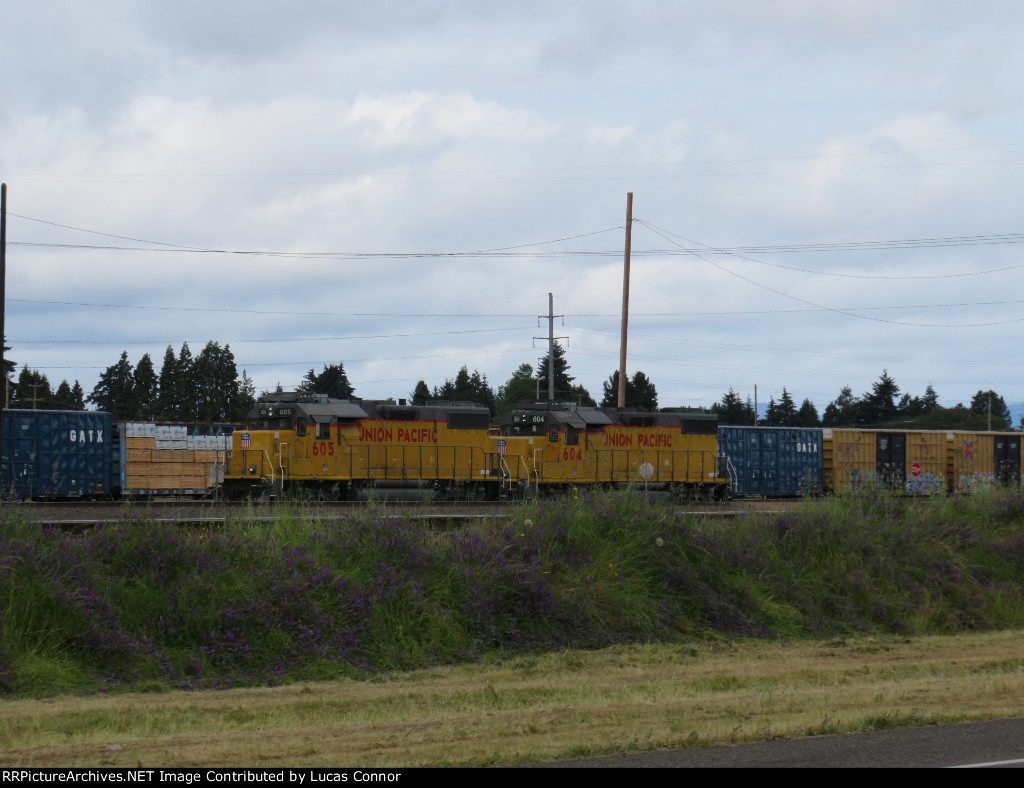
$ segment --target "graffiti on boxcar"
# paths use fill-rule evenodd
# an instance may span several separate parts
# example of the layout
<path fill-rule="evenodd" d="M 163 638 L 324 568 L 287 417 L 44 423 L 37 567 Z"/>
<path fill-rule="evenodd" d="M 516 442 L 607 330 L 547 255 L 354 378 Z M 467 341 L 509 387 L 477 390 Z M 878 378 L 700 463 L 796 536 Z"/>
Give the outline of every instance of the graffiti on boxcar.
<path fill-rule="evenodd" d="M 906 493 L 916 495 L 938 495 L 947 493 L 947 486 L 945 478 L 941 474 L 922 473 L 917 476 L 911 478 L 906 481 Z"/>
<path fill-rule="evenodd" d="M 877 487 L 880 483 L 877 471 L 873 469 L 850 469 L 845 471 L 847 483 L 847 490 L 853 492 L 866 487 Z"/>
<path fill-rule="evenodd" d="M 998 485 L 998 481 L 994 473 L 975 472 L 961 474 L 959 478 L 959 492 L 966 493 L 974 493 L 990 491 L 995 489 Z"/>

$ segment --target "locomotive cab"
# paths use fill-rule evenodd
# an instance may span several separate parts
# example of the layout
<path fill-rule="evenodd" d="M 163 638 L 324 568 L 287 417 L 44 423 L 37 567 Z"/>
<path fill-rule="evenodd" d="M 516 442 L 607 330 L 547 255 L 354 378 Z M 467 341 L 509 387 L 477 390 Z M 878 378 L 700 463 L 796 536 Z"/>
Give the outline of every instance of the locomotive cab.
<path fill-rule="evenodd" d="M 247 419 L 247 429 L 236 431 L 232 438 L 232 448 L 224 478 L 225 493 L 229 496 L 276 497 L 282 493 L 286 482 L 300 479 L 304 487 L 307 480 L 319 495 L 329 491 L 330 497 L 340 497 L 348 493 L 348 484 L 339 485 L 338 480 L 345 472 L 338 466 L 342 455 L 337 450 L 337 444 L 346 429 L 351 430 L 368 415 L 360 402 L 331 399 L 324 395 L 295 392 L 270 394 L 249 412 Z M 307 467 L 311 458 L 316 458 L 316 473 L 310 474 Z"/>

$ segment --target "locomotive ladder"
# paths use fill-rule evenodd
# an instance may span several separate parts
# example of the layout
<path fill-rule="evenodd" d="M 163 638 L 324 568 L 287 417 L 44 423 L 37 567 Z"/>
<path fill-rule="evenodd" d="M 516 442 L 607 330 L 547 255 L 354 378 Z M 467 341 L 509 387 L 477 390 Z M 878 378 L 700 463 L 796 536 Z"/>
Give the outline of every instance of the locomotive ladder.
<path fill-rule="evenodd" d="M 524 459 L 521 455 L 514 455 L 516 462 L 516 474 L 513 478 L 513 472 L 507 461 L 507 455 L 499 453 L 496 455 L 501 474 L 501 483 L 502 497 L 506 497 L 512 492 L 515 483 L 522 479 L 530 480 L 535 491 L 538 487 L 539 473 L 535 470 L 532 474 Z M 531 479 L 532 475 L 536 477 Z"/>

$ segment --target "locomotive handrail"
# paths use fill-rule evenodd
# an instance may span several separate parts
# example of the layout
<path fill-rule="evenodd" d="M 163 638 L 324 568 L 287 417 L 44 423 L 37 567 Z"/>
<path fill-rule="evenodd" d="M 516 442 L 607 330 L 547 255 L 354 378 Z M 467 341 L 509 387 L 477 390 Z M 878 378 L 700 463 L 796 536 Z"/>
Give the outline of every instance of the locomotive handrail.
<path fill-rule="evenodd" d="M 271 458 L 268 451 L 264 449 L 260 452 L 266 457 L 267 465 L 270 469 L 271 479 L 271 483 L 273 484 L 276 478 L 275 469 Z"/>
<path fill-rule="evenodd" d="M 286 447 L 290 447 L 290 443 L 280 443 L 278 449 L 279 465 L 281 474 L 282 486 L 285 479 L 285 474 L 284 455 L 286 453 L 282 450 Z"/>
<path fill-rule="evenodd" d="M 508 489 L 511 489 L 512 481 L 512 470 L 507 461 L 507 455 L 498 453 L 499 464 L 502 470 L 503 480 L 508 482 Z M 522 455 L 516 454 L 517 464 L 517 472 L 518 470 L 518 465 L 522 464 L 522 470 L 525 474 L 525 478 L 532 481 L 530 468 L 527 464 L 525 459 Z"/>

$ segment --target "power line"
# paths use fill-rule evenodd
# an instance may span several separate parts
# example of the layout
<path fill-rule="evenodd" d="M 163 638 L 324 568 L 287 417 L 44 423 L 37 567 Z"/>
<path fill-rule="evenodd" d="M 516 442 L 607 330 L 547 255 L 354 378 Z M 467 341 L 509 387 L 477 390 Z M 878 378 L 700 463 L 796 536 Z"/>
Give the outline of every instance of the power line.
<path fill-rule="evenodd" d="M 201 247 L 156 241 L 83 228 L 17 214 L 8 214 L 18 218 L 70 230 L 169 248 L 153 249 L 142 247 L 128 247 L 32 242 L 17 242 L 16 245 L 107 250 L 136 251 L 165 251 L 210 254 L 261 255 L 289 257 L 348 257 L 359 259 L 366 257 L 449 257 L 499 255 L 514 250 L 575 240 L 621 230 L 621 226 L 608 228 L 547 240 L 481 250 L 456 252 L 373 253 L 343 252 L 292 252 L 257 250 L 241 250 Z"/>
<path fill-rule="evenodd" d="M 1014 323 L 1024 322 L 1024 318 L 1018 318 L 1000 321 L 990 321 L 982 323 L 952 324 L 931 324 L 890 320 L 883 318 L 859 314 L 845 310 L 818 304 L 763 284 L 733 271 L 708 259 L 703 254 L 695 253 L 696 257 L 727 274 L 767 291 L 788 299 L 819 309 L 863 320 L 903 326 L 934 328 L 954 328 L 981 327 Z M 648 222 L 641 220 L 637 220 L 644 226 L 672 243 L 676 243 L 660 230 Z"/>
<path fill-rule="evenodd" d="M 303 342 L 341 341 L 352 340 L 397 338 L 430 336 L 472 334 L 532 330 L 533 326 L 520 326 L 486 329 L 474 329 L 390 334 L 338 336 L 328 337 L 304 337 L 234 340 L 225 344 L 251 344 Z M 63 339 L 31 340 L 8 338 L 7 342 L 13 342 L 19 345 L 54 345 L 63 344 L 86 345 L 107 345 L 134 346 L 146 344 L 174 344 L 182 340 L 132 340 L 126 343 L 123 339 L 115 340 L 67 340 Z M 197 345 L 202 343 L 196 341 L 192 342 Z"/>
<path fill-rule="evenodd" d="M 391 252 L 247 250 L 195 246 L 143 239 L 79 227 L 17 214 L 8 214 L 14 217 L 65 229 L 152 245 L 159 248 L 47 242 L 9 241 L 9 245 L 42 248 L 228 255 L 279 257 L 293 259 L 325 259 L 338 260 L 509 257 L 619 257 L 622 250 L 574 250 L 525 252 L 520 250 L 585 238 L 621 230 L 619 226 L 542 241 L 471 251 L 435 251 Z M 635 220 L 663 237 L 674 236 L 697 246 L 683 247 L 668 237 L 675 249 L 633 250 L 631 254 L 637 256 L 673 256 L 707 254 L 735 256 L 755 263 L 822 275 L 858 278 L 899 279 L 931 279 L 988 274 L 1020 267 L 1024 264 L 985 271 L 942 275 L 880 276 L 845 274 L 791 267 L 743 256 L 752 253 L 792 253 L 861 251 L 1015 244 L 1024 243 L 1024 233 L 1007 233 L 983 235 L 865 241 L 828 242 L 728 247 L 713 247 L 689 240 L 680 235 L 641 219 Z"/>
<path fill-rule="evenodd" d="M 221 313 L 238 314 L 251 314 L 297 316 L 360 317 L 441 318 L 528 318 L 533 317 L 533 313 L 498 313 L 476 314 L 441 313 L 402 313 L 380 312 L 332 312 L 242 309 L 203 307 L 177 307 L 142 305 L 109 304 L 48 300 L 18 299 L 8 299 L 9 302 L 54 305 L 120 309 Z"/>
<path fill-rule="evenodd" d="M 960 246 L 1003 243 L 1024 243 L 1024 233 L 993 236 L 971 236 L 942 239 L 913 239 L 902 242 L 885 241 L 879 242 L 865 242 L 859 247 L 851 243 L 794 245 L 779 247 L 748 247 L 745 249 L 800 251 L 848 251 L 858 248 L 884 249 L 905 248 L 920 248 L 936 246 Z M 789 266 L 757 259 L 747 256 L 736 249 L 730 250 L 708 247 L 703 251 L 719 254 L 725 254 L 762 265 L 817 275 L 861 279 L 904 280 L 940 279 L 984 275 L 1024 267 L 1024 263 L 984 271 L 947 274 L 924 274 L 900 276 L 838 273 Z M 653 231 L 659 230 L 669 235 L 673 235 L 689 243 L 697 243 L 663 228 L 658 228 L 642 219 L 635 220 Z M 686 252 L 699 257 L 696 249 L 691 249 Z"/>
<path fill-rule="evenodd" d="M 8 299 L 8 303 L 16 303 L 99 308 L 180 312 L 192 312 L 270 315 L 312 317 L 338 317 L 431 318 L 448 319 L 453 318 L 476 319 L 509 318 L 527 318 L 534 317 L 533 313 L 407 313 L 385 312 L 340 312 L 238 309 L 215 307 L 192 307 L 116 304 L 30 299 Z M 692 312 L 635 312 L 635 316 L 652 318 L 663 317 L 752 316 L 772 314 L 794 314 L 832 311 L 826 308 L 805 309 L 747 310 Z M 906 309 L 927 309 L 961 307 L 1010 305 L 1023 304 L 1024 300 L 999 300 L 991 301 L 927 304 L 872 306 L 844 307 L 844 311 L 868 311 Z M 566 318 L 617 318 L 617 313 L 578 313 L 566 312 Z"/>
<path fill-rule="evenodd" d="M 767 352 L 774 353 L 812 356 L 823 358 L 888 363 L 898 362 L 903 363 L 918 362 L 941 363 L 960 365 L 974 365 L 1015 367 L 1024 366 L 1024 361 L 993 361 L 989 359 L 960 360 L 945 358 L 934 358 L 920 357 L 899 359 L 891 356 L 879 357 L 837 353 L 831 353 L 801 348 L 787 348 L 739 345 L 735 344 L 700 340 L 689 340 L 638 334 L 631 336 L 631 340 L 644 341 L 718 349 L 763 353 Z M 582 333 L 617 338 L 616 333 L 580 328 L 574 330 Z"/>

